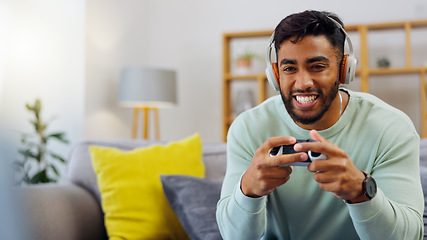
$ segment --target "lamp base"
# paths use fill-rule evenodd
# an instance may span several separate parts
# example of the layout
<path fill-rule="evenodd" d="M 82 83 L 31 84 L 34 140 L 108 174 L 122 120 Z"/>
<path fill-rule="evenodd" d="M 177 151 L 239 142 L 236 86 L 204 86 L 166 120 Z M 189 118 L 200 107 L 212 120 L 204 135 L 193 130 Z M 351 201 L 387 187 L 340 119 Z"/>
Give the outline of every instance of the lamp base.
<path fill-rule="evenodd" d="M 138 120 L 139 116 L 139 112 L 142 111 L 143 113 L 143 119 L 144 119 L 142 131 L 142 135 L 144 139 L 148 139 L 149 117 L 149 112 L 152 111 L 154 112 L 155 130 L 155 136 L 156 140 L 160 140 L 159 133 L 159 126 L 158 107 L 144 106 L 142 107 L 135 107 L 134 110 L 133 119 L 132 138 L 135 139 L 137 138 Z"/>

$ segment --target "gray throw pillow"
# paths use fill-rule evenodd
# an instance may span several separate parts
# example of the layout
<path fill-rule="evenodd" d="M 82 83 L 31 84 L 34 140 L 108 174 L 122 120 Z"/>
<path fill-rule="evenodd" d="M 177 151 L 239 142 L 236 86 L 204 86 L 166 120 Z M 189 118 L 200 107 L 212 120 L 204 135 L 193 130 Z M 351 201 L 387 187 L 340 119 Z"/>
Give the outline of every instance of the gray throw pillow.
<path fill-rule="evenodd" d="M 427 167 L 425 166 L 420 166 L 420 171 L 422 187 L 423 191 L 425 204 L 424 215 L 425 219 L 427 216 Z"/>
<path fill-rule="evenodd" d="M 218 181 L 199 178 L 190 176 L 180 175 L 162 175 L 161 179 L 163 186 L 164 192 L 172 208 L 189 236 L 193 240 L 201 239 L 206 240 L 211 240 L 222 239 L 218 227 L 216 220 L 216 206 L 220 196 L 222 182 Z"/>
<path fill-rule="evenodd" d="M 422 187 L 424 195 L 424 199 L 425 205 L 423 216 L 424 230 L 424 239 L 427 239 L 427 200 L 427 167 L 422 165 L 420 165 L 420 171 Z"/>

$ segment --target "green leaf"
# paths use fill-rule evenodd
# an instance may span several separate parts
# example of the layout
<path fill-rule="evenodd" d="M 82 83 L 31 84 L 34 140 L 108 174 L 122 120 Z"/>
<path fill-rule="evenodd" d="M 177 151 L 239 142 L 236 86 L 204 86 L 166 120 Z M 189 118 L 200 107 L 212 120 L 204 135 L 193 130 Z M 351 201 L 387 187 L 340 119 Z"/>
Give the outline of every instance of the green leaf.
<path fill-rule="evenodd" d="M 34 107 L 35 111 L 37 114 L 40 113 L 41 109 L 42 108 L 40 99 L 36 99 Z"/>
<path fill-rule="evenodd" d="M 34 158 L 34 159 L 38 159 L 38 154 L 33 153 L 32 151 L 28 149 L 24 150 L 20 149 L 22 150 L 19 150 L 17 151 L 25 157 Z"/>
<path fill-rule="evenodd" d="M 57 176 L 59 177 L 60 175 L 59 171 L 57 169 L 53 164 L 49 164 L 49 166 L 53 171 L 56 175 Z"/>
<path fill-rule="evenodd" d="M 28 104 L 24 105 L 26 106 L 27 110 L 32 111 L 33 111 L 33 107 Z"/>
<path fill-rule="evenodd" d="M 46 183 L 51 182 L 51 179 L 48 178 L 46 173 L 46 169 L 44 169 L 37 173 L 30 179 L 30 183 L 33 184 L 42 183 Z"/>
<path fill-rule="evenodd" d="M 65 134 L 64 132 L 56 132 L 58 133 L 53 133 L 48 135 L 48 137 L 61 138 L 62 138 L 66 135 Z"/>
<path fill-rule="evenodd" d="M 30 122 L 33 126 L 36 131 L 37 133 L 38 131 L 38 122 L 34 120 L 30 120 Z"/>
<path fill-rule="evenodd" d="M 54 138 L 64 143 L 68 144 L 70 142 L 66 139 L 65 138 L 65 133 L 63 132 L 57 132 L 59 133 L 55 133 L 49 134 L 46 138 L 46 139 L 53 138 Z"/>
<path fill-rule="evenodd" d="M 63 163 L 66 163 L 66 160 L 62 157 L 57 154 L 53 153 L 50 153 L 51 157 L 52 157 L 58 160 Z"/>

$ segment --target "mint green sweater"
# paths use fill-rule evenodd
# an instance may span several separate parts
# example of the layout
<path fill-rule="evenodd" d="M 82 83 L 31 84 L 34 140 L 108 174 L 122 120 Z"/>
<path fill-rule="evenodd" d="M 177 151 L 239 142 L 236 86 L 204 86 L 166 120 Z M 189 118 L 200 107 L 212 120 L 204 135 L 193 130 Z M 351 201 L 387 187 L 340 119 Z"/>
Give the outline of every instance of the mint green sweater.
<path fill-rule="evenodd" d="M 423 239 L 423 216 L 424 203 L 419 171 L 419 137 L 410 119 L 402 112 L 388 105 L 373 95 L 346 90 L 350 95 L 350 100 L 340 119 L 332 127 L 318 132 L 324 137 L 346 151 L 358 169 L 371 174 L 377 182 L 378 188 L 377 194 L 372 200 L 356 204 L 347 204 L 329 192 L 321 190 L 306 167 L 294 167 L 290 180 L 267 196 L 259 198 L 249 198 L 240 191 L 240 178 L 248 167 L 257 148 L 267 139 L 274 136 L 292 136 L 298 139 L 309 139 L 309 131 L 298 127 L 287 113 L 280 96 L 274 96 L 258 106 L 240 115 L 233 123 L 229 130 L 228 139 L 227 170 L 217 208 L 217 221 L 223 238 L 232 240 L 245 239 L 287 239 L 298 240 L 389 239 L 404 240 Z"/>

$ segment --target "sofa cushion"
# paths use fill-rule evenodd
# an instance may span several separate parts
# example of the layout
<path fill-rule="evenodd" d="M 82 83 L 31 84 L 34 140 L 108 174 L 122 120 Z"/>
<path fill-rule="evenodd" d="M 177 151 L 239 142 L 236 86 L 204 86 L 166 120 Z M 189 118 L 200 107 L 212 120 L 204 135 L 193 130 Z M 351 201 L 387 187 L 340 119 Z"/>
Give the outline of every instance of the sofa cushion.
<path fill-rule="evenodd" d="M 103 147 L 119 149 L 125 151 L 129 151 L 138 148 L 162 144 L 163 146 L 166 142 L 138 139 L 110 139 L 98 140 L 95 139 L 91 140 L 86 140 L 74 145 L 68 159 L 68 177 L 70 182 L 86 189 L 91 193 L 101 202 L 100 194 L 95 173 L 92 165 L 89 147 L 94 145 Z M 226 169 L 226 143 L 205 143 L 202 148 L 203 152 L 203 160 L 205 167 L 205 178 L 210 179 L 222 180 L 224 177 Z"/>
<path fill-rule="evenodd" d="M 86 189 L 97 198 L 100 203 L 101 201 L 100 192 L 98 186 L 96 176 L 94 171 L 90 154 L 89 149 L 90 146 L 99 146 L 109 148 L 113 148 L 125 151 L 130 151 L 134 149 L 139 148 L 160 144 L 166 144 L 163 142 L 155 142 L 146 140 L 136 139 L 111 139 L 109 140 L 88 140 L 81 142 L 74 146 L 68 158 L 68 177 L 70 182 Z"/>
<path fill-rule="evenodd" d="M 161 178 L 165 194 L 173 210 L 174 210 L 187 233 L 192 240 L 211 240 L 222 239 L 218 227 L 216 220 L 216 206 L 220 196 L 222 181 L 203 179 L 195 177 L 180 175 L 162 175 Z"/>
<path fill-rule="evenodd" d="M 420 141 L 420 165 L 423 166 L 427 167 L 427 138 L 422 138 Z"/>
<path fill-rule="evenodd" d="M 202 152 L 202 146 L 199 135 L 196 134 L 179 142 L 173 142 L 165 146 L 157 145 L 140 149 L 135 149 L 129 152 L 125 152 L 112 148 L 106 148 L 95 146 L 90 147 L 93 164 L 97 177 L 102 199 L 102 208 L 105 214 L 105 225 L 110 239 L 187 239 L 187 235 L 169 205 L 163 191 L 159 174 L 183 174 L 204 177 L 204 166 L 201 160 Z"/>
<path fill-rule="evenodd" d="M 210 143 L 206 144 L 203 144 L 203 160 L 205 167 L 205 178 L 215 180 L 222 181 L 224 178 L 226 170 L 226 143 Z"/>

